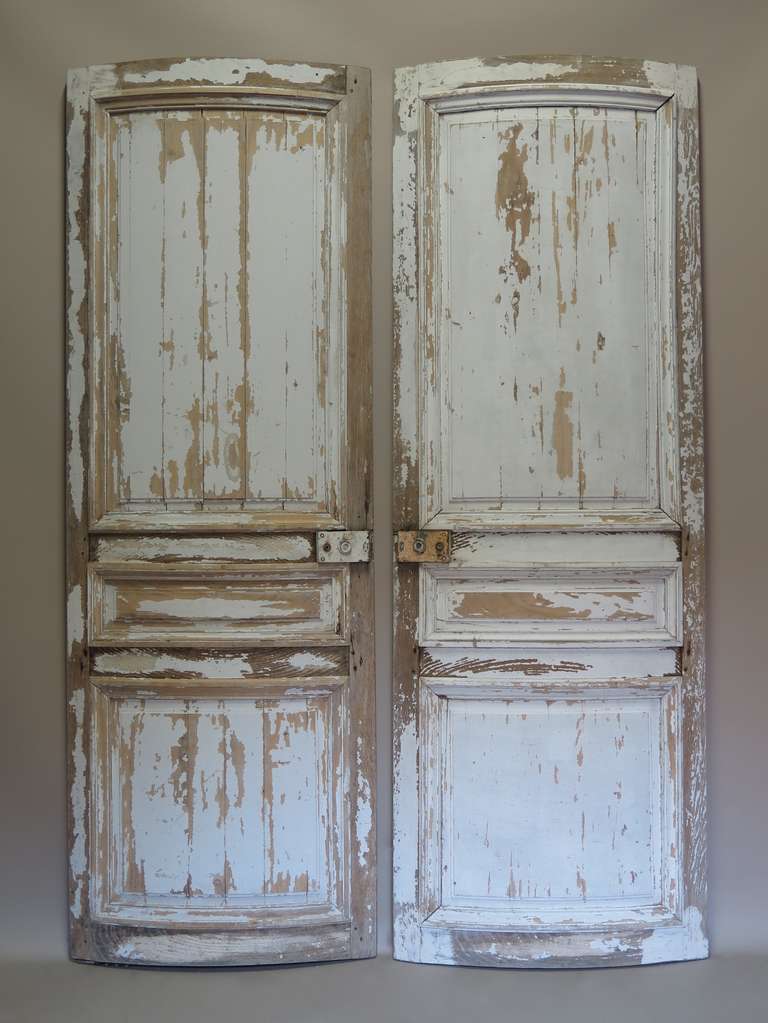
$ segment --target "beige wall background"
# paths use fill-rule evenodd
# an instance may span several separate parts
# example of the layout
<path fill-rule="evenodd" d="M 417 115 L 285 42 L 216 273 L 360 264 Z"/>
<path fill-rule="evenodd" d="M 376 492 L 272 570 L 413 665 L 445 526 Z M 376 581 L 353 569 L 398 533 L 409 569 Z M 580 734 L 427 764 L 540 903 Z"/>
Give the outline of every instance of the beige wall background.
<path fill-rule="evenodd" d="M 702 104 L 709 604 L 709 726 L 711 934 L 715 953 L 768 952 L 768 680 L 766 676 L 768 529 L 766 270 L 768 4 L 753 0 L 366 0 L 4 0 L 0 4 L 0 122 L 3 126 L 0 162 L 0 389 L 2 472 L 0 511 L 1 668 L 0 741 L 0 953 L 9 958 L 61 960 L 66 957 L 64 772 L 63 431 L 63 91 L 67 67 L 161 56 L 226 55 L 356 63 L 373 69 L 375 495 L 378 551 L 387 552 L 390 534 L 391 312 L 390 308 L 392 67 L 441 58 L 544 53 L 586 53 L 692 63 L 699 68 Z M 391 949 L 390 884 L 391 771 L 390 766 L 390 569 L 386 556 L 377 560 L 377 614 L 380 870 L 380 953 Z"/>

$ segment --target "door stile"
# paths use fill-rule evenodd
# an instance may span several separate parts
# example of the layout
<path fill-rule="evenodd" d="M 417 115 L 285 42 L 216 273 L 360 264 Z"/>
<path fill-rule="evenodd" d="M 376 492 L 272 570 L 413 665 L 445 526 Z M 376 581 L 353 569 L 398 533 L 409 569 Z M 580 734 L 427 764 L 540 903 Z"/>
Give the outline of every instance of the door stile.
<path fill-rule="evenodd" d="M 91 713 L 88 679 L 87 614 L 88 510 L 88 363 L 86 345 L 89 310 L 87 282 L 90 272 L 87 238 L 89 206 L 87 142 L 91 123 L 88 96 L 88 80 L 84 72 L 72 72 L 68 78 L 66 134 L 67 145 L 66 236 L 66 471 L 67 701 L 68 761 L 67 765 L 69 882 L 68 889 L 70 939 L 74 955 L 85 952 L 88 939 L 83 927 L 88 905 L 87 866 L 90 852 L 88 831 L 90 774 L 87 746 Z"/>

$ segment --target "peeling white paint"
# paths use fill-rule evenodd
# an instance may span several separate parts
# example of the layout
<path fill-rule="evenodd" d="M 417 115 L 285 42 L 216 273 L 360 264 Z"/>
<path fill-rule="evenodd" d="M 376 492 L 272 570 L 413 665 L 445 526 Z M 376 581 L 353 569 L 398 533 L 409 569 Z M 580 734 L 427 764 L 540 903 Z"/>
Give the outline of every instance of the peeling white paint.
<path fill-rule="evenodd" d="M 358 735 L 356 752 L 358 777 L 360 779 L 358 799 L 356 810 L 356 842 L 358 862 L 361 867 L 366 867 L 369 855 L 369 841 L 373 820 L 372 811 L 371 790 L 369 782 L 362 769 L 363 765 L 363 738 Z"/>
<path fill-rule="evenodd" d="M 70 803 L 73 830 L 70 836 L 70 868 L 73 885 L 71 905 L 71 913 L 76 917 L 80 914 L 85 896 L 87 871 L 85 825 L 87 804 L 86 793 L 86 770 L 87 766 L 85 748 L 84 719 L 85 693 L 80 689 L 72 693 L 69 700 L 69 708 L 72 715 L 71 732 L 72 737 Z"/>
<path fill-rule="evenodd" d="M 708 956 L 708 941 L 704 932 L 702 913 L 696 907 L 690 906 L 684 911 L 682 927 L 657 927 L 650 936 L 642 942 L 642 964 L 664 962 L 685 959 L 702 959 Z"/>
<path fill-rule="evenodd" d="M 116 957 L 122 959 L 129 959 L 135 961 L 140 961 L 145 958 L 144 954 L 138 950 L 134 942 L 121 942 L 115 950 Z"/>
<path fill-rule="evenodd" d="M 67 608 L 67 623 L 68 643 L 70 651 L 74 650 L 75 645 L 80 644 L 84 641 L 85 633 L 85 623 L 82 608 L 82 588 L 80 584 L 75 584 L 68 595 Z"/>
<path fill-rule="evenodd" d="M 299 670 L 308 669 L 317 669 L 332 668 L 334 662 L 323 656 L 309 651 L 299 651 L 289 655 L 288 662 L 292 667 Z"/>
<path fill-rule="evenodd" d="M 97 540 L 96 553 L 100 561 L 197 561 L 216 562 L 284 561 L 299 562 L 312 557 L 312 545 L 308 537 L 300 535 L 289 535 L 283 536 L 224 537 L 220 536 L 198 537 L 101 537 Z"/>
<path fill-rule="evenodd" d="M 239 85 L 245 84 L 250 75 L 262 75 L 304 86 L 314 83 L 321 84 L 328 78 L 334 79 L 338 74 L 338 68 L 317 66 L 306 64 L 283 64 L 257 60 L 243 60 L 216 58 L 180 60 L 167 68 L 137 72 L 129 71 L 122 76 L 126 84 L 157 84 L 174 83 L 184 79 L 203 82 Z"/>

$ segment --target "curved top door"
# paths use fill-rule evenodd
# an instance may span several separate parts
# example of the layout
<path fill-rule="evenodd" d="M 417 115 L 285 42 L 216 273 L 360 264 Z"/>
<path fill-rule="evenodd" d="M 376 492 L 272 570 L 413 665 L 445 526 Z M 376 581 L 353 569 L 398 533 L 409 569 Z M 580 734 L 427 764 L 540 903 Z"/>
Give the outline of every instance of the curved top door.
<path fill-rule="evenodd" d="M 542 57 L 450 61 L 397 70 L 395 104 L 395 352 L 396 686 L 396 943 L 400 958 L 488 965 L 587 965 L 694 958 L 707 954 L 704 934 L 703 583 L 702 412 L 697 79 L 693 68 L 640 61 Z"/>
<path fill-rule="evenodd" d="M 92 67 L 70 72 L 68 87 L 68 562 L 71 950 L 76 959 L 155 964 L 262 963 L 359 957 L 375 950 L 373 819 L 373 720 L 372 593 L 368 549 L 370 474 L 370 378 L 369 75 L 363 68 L 236 59 L 179 59 Z"/>

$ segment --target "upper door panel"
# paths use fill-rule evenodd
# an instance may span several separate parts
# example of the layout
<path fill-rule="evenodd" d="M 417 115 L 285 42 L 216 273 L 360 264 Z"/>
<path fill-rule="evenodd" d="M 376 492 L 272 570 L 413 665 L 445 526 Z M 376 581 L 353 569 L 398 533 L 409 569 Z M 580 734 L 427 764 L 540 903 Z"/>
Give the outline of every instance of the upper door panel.
<path fill-rule="evenodd" d="M 672 276 L 675 264 L 674 205 L 674 82 L 649 80 L 641 87 L 553 78 L 534 87 L 497 68 L 484 67 L 475 88 L 464 82 L 460 61 L 454 72 L 442 67 L 418 82 L 419 104 L 401 107 L 401 129 L 419 132 L 417 236 L 419 249 L 421 406 L 420 415 L 420 523 L 434 528 L 528 526 L 674 528 L 679 520 L 678 449 L 674 360 L 670 357 L 674 320 Z"/>
<path fill-rule="evenodd" d="M 345 201 L 347 161 L 343 82 L 335 69 L 308 68 L 303 83 L 287 79 L 276 96 L 269 72 L 250 72 L 248 62 L 230 62 L 231 90 L 222 84 L 216 61 L 201 63 L 200 75 L 217 75 L 214 87 L 173 88 L 178 71 L 96 72 L 93 87 L 92 243 L 94 262 L 92 404 L 93 472 L 90 497 L 92 523 L 100 530 L 306 526 L 344 524 L 347 513 L 346 477 L 341 455 L 347 436 L 344 402 L 347 332 L 342 261 L 346 242 Z"/>

